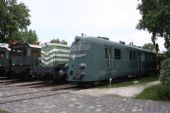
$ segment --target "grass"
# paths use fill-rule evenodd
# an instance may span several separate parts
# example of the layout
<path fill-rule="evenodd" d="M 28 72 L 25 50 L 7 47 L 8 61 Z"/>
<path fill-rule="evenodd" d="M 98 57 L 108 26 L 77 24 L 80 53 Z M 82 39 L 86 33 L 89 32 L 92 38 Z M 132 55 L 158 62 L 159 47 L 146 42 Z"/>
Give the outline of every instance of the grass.
<path fill-rule="evenodd" d="M 135 97 L 135 98 L 140 99 L 148 99 L 155 100 L 159 100 L 159 98 L 157 94 L 157 93 L 159 89 L 160 85 L 157 85 L 153 86 L 149 88 L 143 90 L 140 94 Z"/>
<path fill-rule="evenodd" d="M 0 113 L 9 113 L 9 112 L 2 110 L 0 110 Z"/>
<path fill-rule="evenodd" d="M 129 78 L 123 81 L 116 83 L 113 82 L 111 85 L 112 86 L 109 85 L 99 86 L 99 88 L 107 88 L 108 86 L 111 88 L 124 87 L 129 85 L 133 85 L 136 84 L 136 85 L 140 84 L 138 85 L 143 84 L 149 82 L 158 80 L 158 76 L 156 75 L 150 75 L 143 77 L 139 77 Z M 138 81 L 138 83 L 134 83 L 134 81 Z"/>
<path fill-rule="evenodd" d="M 149 88 L 143 90 L 143 92 L 142 92 L 134 98 L 138 99 L 144 99 L 155 100 L 159 100 L 170 101 L 170 87 L 168 86 L 163 86 L 160 84 L 158 85 L 156 85 Z"/>

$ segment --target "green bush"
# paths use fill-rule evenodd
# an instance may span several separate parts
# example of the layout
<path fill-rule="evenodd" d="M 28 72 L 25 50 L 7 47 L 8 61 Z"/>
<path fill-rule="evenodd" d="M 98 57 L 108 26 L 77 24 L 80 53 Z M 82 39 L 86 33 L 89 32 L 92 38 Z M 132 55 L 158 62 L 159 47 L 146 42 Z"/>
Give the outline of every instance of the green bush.
<path fill-rule="evenodd" d="M 160 75 L 160 80 L 162 84 L 166 86 L 170 86 L 170 58 L 168 59 L 167 59 L 161 62 L 161 66 Z"/>
<path fill-rule="evenodd" d="M 158 85 L 157 85 L 144 89 L 140 94 L 136 95 L 135 99 L 136 98 L 138 99 L 142 99 L 157 100 L 162 100 L 169 101 L 170 99 L 170 87 L 168 86 L 164 86 L 160 84 Z"/>

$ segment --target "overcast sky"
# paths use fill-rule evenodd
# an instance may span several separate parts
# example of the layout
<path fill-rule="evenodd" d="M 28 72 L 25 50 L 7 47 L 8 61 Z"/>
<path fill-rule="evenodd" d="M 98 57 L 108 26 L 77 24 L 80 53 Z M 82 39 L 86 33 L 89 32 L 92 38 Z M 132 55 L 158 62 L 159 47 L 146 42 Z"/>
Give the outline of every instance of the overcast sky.
<path fill-rule="evenodd" d="M 109 37 L 111 41 L 119 42 L 120 40 L 126 42 L 127 45 L 130 42 L 134 42 L 135 45 L 141 46 L 145 43 L 151 42 L 151 35 L 146 31 L 141 31 L 136 29 L 136 26 L 141 16 L 136 8 L 139 0 L 18 0 L 24 2 L 26 6 L 30 9 L 31 18 L 31 25 L 29 28 L 36 30 L 37 36 L 38 34 L 39 41 L 44 42 L 49 42 L 51 39 L 56 38 L 63 39 L 67 41 L 69 45 L 73 42 L 75 36 L 79 36 L 83 33 L 88 36 L 96 36 Z M 160 49 L 163 50 L 163 40 L 157 40 L 160 44 Z"/>

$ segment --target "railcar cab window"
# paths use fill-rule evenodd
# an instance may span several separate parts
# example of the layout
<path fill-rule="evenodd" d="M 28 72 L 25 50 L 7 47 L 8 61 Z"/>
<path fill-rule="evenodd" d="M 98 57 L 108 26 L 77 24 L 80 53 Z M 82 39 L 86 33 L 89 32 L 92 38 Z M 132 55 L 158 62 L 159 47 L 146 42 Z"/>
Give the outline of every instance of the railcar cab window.
<path fill-rule="evenodd" d="M 110 48 L 105 48 L 105 58 L 108 58 L 106 59 L 110 58 L 111 60 L 112 56 L 112 49 Z"/>
<path fill-rule="evenodd" d="M 12 49 L 12 55 L 17 56 L 19 56 L 26 55 L 26 51 L 25 48 L 16 48 Z"/>
<path fill-rule="evenodd" d="M 5 58 L 5 53 L 6 52 L 2 51 L 0 53 L 0 59 Z"/>
<path fill-rule="evenodd" d="M 114 58 L 117 59 L 121 59 L 121 50 L 119 49 L 114 49 Z"/>
<path fill-rule="evenodd" d="M 74 51 L 78 51 L 87 50 L 91 48 L 91 45 L 90 45 L 86 43 L 73 43 L 73 46 L 72 44 L 71 49 L 72 53 Z"/>

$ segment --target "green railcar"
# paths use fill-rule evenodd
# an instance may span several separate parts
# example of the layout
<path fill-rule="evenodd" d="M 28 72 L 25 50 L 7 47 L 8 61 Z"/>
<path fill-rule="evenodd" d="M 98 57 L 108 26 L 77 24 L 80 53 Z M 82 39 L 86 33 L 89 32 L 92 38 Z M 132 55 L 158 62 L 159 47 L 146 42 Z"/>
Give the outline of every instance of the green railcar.
<path fill-rule="evenodd" d="M 156 54 L 153 52 L 151 52 L 135 46 L 126 45 L 123 43 L 118 43 L 110 41 L 109 40 L 108 38 L 100 37 L 76 37 L 74 42 L 72 43 L 70 55 L 69 65 L 68 72 L 68 76 L 67 80 L 73 82 L 77 83 L 90 82 L 94 82 L 98 81 L 109 80 L 110 78 L 114 79 L 120 77 L 132 75 L 142 75 L 156 71 Z"/>
<path fill-rule="evenodd" d="M 8 72 L 10 64 L 9 56 L 10 52 L 10 47 L 9 49 L 8 44 L 4 43 L 0 43 L 0 76 L 5 76 Z"/>

